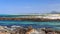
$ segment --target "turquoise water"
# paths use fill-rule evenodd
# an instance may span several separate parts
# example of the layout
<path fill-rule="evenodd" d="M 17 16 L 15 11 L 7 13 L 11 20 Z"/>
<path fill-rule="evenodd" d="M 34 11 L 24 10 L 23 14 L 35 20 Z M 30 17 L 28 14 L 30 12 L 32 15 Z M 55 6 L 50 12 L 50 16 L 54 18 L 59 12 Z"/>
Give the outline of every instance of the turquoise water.
<path fill-rule="evenodd" d="M 51 28 L 60 29 L 60 22 L 53 22 L 55 21 L 49 22 L 38 22 L 26 21 L 0 21 L 0 25 L 4 26 L 8 26 L 17 25 L 26 27 L 31 25 L 32 27 L 39 28 L 46 27 L 47 28 Z"/>
<path fill-rule="evenodd" d="M 60 29 L 60 21 L 55 22 L 57 21 L 45 22 L 38 22 L 26 21 L 11 21 L 5 20 L 7 21 L 2 20 L 4 21 L 0 21 L 0 25 L 4 26 L 8 26 L 9 27 L 13 25 L 17 25 L 25 27 L 31 26 L 30 25 L 35 28 L 45 28 L 43 27 L 48 28 Z M 21 18 L 19 17 L 24 17 L 24 15 L 0 15 L 0 17 L 13 18 L 18 17 Z"/>

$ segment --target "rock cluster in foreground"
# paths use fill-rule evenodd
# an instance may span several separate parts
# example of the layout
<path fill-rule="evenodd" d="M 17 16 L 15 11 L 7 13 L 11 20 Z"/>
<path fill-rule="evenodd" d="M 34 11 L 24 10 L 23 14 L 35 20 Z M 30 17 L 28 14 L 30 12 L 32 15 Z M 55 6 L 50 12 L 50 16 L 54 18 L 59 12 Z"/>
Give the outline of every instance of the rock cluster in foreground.
<path fill-rule="evenodd" d="M 33 26 L 30 26 L 26 28 L 19 26 L 13 26 L 9 27 L 5 26 L 0 26 L 0 34 L 60 34 L 60 31 L 54 30 L 50 28 L 35 28 L 37 29 L 33 28 L 31 27 Z"/>

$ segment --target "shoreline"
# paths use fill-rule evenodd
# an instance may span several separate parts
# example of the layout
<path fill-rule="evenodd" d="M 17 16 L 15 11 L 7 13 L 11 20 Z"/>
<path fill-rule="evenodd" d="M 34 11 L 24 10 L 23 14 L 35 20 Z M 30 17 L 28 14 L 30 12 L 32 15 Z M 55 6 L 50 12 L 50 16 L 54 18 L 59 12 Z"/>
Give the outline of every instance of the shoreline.
<path fill-rule="evenodd" d="M 35 34 L 39 33 L 42 34 L 40 33 L 45 33 L 46 34 L 50 32 L 53 33 L 53 32 L 58 33 L 60 34 L 60 30 L 55 30 L 51 28 L 36 28 L 38 29 L 31 27 L 33 26 L 27 26 L 29 27 L 25 28 L 21 26 L 18 26 L 14 25 L 10 27 L 4 26 L 0 26 L 0 34 L 1 34 L 3 30 L 3 33 L 7 33 L 12 34 L 10 33 L 14 34 L 13 33 L 15 34 L 20 33 L 20 34 L 24 33 L 25 34 L 30 33 L 31 34 L 31 32 L 33 33 L 37 33 Z"/>

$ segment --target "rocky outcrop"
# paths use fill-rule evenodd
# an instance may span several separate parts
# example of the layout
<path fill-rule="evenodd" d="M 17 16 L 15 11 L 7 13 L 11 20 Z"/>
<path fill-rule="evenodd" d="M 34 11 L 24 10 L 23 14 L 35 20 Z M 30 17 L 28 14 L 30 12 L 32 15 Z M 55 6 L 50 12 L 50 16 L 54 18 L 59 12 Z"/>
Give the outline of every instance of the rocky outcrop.
<path fill-rule="evenodd" d="M 27 21 L 39 21 L 37 22 L 41 21 L 45 22 L 46 21 L 60 21 L 60 19 L 54 19 L 42 18 L 0 18 L 0 20 L 16 20 Z"/>

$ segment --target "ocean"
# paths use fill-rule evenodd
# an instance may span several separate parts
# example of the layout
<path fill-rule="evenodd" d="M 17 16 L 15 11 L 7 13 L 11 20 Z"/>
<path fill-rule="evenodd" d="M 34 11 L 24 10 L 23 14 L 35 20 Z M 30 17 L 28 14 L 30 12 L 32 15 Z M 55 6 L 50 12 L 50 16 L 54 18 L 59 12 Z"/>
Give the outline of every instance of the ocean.
<path fill-rule="evenodd" d="M 60 21 L 56 21 L 44 22 L 38 22 L 34 21 L 36 22 L 32 21 L 22 21 L 18 20 L 20 21 L 8 20 L 0 20 L 0 26 L 8 26 L 9 27 L 15 25 L 25 27 L 32 26 L 34 28 L 49 28 L 60 29 Z M 24 15 L 19 16 L 21 15 L 0 15 L 0 17 L 13 18 L 18 17 L 21 18 L 19 17 L 24 17 Z"/>
<path fill-rule="evenodd" d="M 0 20 L 0 26 L 9 26 L 7 27 L 13 26 L 13 25 L 26 27 L 31 26 L 34 28 L 49 28 L 60 29 L 60 22 L 58 21 L 59 22 L 54 21 L 48 22 L 40 22 L 28 21 L 19 21 L 7 20 Z"/>

